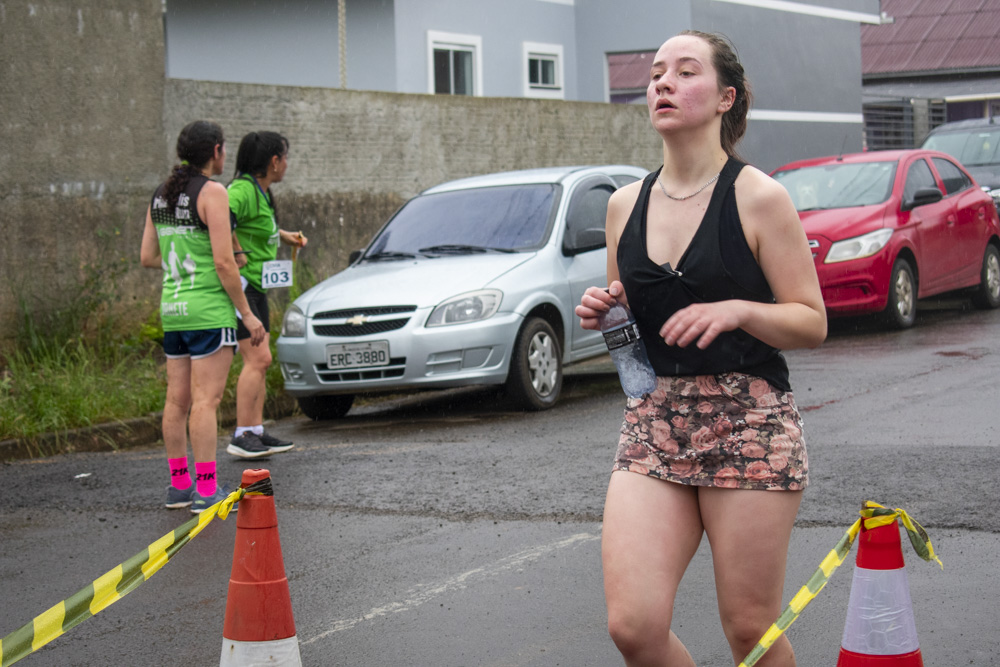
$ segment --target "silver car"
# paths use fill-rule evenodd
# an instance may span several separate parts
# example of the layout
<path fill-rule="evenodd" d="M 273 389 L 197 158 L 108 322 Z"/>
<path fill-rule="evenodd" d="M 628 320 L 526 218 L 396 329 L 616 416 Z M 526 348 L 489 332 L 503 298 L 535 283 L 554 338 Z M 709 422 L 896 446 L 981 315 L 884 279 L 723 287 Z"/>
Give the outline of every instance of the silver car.
<path fill-rule="evenodd" d="M 602 334 L 580 328 L 573 311 L 586 287 L 606 283 L 605 221 L 608 199 L 615 189 L 643 177 L 647 171 L 633 166 L 613 165 L 536 169 L 472 177 L 432 187 L 405 203 L 347 268 L 303 293 L 286 312 L 276 350 L 287 392 L 296 397 L 303 412 L 312 419 L 339 418 L 348 412 L 356 394 L 480 385 L 501 385 L 514 406 L 539 411 L 554 406 L 561 392 L 563 365 L 605 353 Z"/>

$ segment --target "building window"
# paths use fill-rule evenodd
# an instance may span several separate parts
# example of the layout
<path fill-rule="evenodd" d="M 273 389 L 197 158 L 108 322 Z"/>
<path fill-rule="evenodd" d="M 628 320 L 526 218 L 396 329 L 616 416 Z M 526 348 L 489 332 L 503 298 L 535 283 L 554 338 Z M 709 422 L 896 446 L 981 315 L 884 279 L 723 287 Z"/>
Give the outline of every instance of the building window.
<path fill-rule="evenodd" d="M 561 45 L 526 42 L 523 44 L 525 71 L 525 77 L 524 96 L 529 97 L 564 99 L 563 70 L 563 50 Z"/>
<path fill-rule="evenodd" d="M 473 35 L 465 35 L 428 31 L 429 92 L 436 94 L 471 95 L 482 96 L 481 71 L 481 37 Z"/>
<path fill-rule="evenodd" d="M 655 51 L 646 51 L 627 53 L 607 53 L 608 81 L 608 101 L 612 103 L 631 104 L 646 104 L 646 90 L 650 80 L 651 65 L 655 57 Z"/>

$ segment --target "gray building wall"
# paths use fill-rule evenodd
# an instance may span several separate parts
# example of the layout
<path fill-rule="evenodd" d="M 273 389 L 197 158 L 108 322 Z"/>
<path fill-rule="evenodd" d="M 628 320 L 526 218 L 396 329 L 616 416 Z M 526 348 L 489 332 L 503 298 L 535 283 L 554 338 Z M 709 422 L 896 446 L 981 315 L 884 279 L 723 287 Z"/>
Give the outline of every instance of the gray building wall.
<path fill-rule="evenodd" d="M 576 22 L 578 42 L 581 46 L 578 53 L 579 69 L 589 75 L 581 77 L 578 99 L 597 102 L 608 101 L 607 53 L 654 51 L 667 39 L 679 32 L 693 26 L 689 0 L 631 0 L 627 3 L 610 3 L 603 0 L 575 0 L 577 8 Z"/>
<path fill-rule="evenodd" d="M 340 87 L 340 54 L 337 0 L 284 0 L 279 5 L 269 0 L 166 0 L 166 76 L 173 78 L 282 85 Z M 398 83 L 395 73 L 396 59 L 393 0 L 349 0 L 346 4 L 347 87 L 354 89 L 396 91 Z"/>
<path fill-rule="evenodd" d="M 692 26 L 701 30 L 723 32 L 735 43 L 753 89 L 754 103 L 748 130 L 740 149 L 751 162 L 767 172 L 792 160 L 846 152 L 856 152 L 862 150 L 860 24 L 855 21 L 747 6 L 714 0 L 692 0 Z M 878 0 L 844 0 L 838 3 L 818 0 L 801 4 L 874 14 L 878 14 Z M 802 112 L 797 120 L 762 120 L 766 112 Z M 809 120 L 816 114 L 835 114 L 844 120 Z"/>
<path fill-rule="evenodd" d="M 479 36 L 482 40 L 482 92 L 484 96 L 503 97 L 519 97 L 523 96 L 522 42 L 527 41 L 562 45 L 564 49 L 566 99 L 576 99 L 576 43 L 573 6 L 538 0 L 506 0 L 502 3 L 477 0 L 395 0 L 396 48 L 396 74 L 399 93 L 429 93 L 428 30 Z"/>

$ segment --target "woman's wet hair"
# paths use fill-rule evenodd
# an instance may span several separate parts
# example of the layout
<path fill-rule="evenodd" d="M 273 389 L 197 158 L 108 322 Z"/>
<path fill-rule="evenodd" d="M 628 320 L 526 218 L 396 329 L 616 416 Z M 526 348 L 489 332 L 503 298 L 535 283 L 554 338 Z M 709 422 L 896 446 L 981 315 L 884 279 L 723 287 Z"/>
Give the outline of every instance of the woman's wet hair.
<path fill-rule="evenodd" d="M 209 121 L 200 120 L 187 124 L 179 134 L 176 146 L 176 152 L 181 164 L 175 166 L 164 187 L 164 196 L 170 208 L 175 207 L 180 194 L 186 189 L 191 177 L 201 172 L 207 163 L 215 157 L 216 147 L 224 145 L 224 136 L 222 128 L 217 124 Z"/>
<path fill-rule="evenodd" d="M 722 116 L 721 141 L 722 147 L 728 155 L 740 159 L 735 147 L 745 134 L 749 110 L 752 103 L 752 91 L 733 44 L 723 35 L 694 30 L 685 30 L 679 34 L 697 37 L 708 43 L 712 50 L 713 65 L 716 70 L 720 89 L 731 87 L 735 89 L 735 97 L 731 108 Z"/>
<path fill-rule="evenodd" d="M 280 158 L 288 152 L 289 142 L 284 136 L 272 131 L 249 132 L 240 142 L 236 160 L 236 174 L 234 179 L 246 175 L 257 177 L 265 177 L 272 158 L 276 156 Z M 277 211 L 276 202 L 272 193 L 270 205 L 277 222 Z M 259 188 L 255 193 L 259 205 Z"/>
<path fill-rule="evenodd" d="M 289 146 L 288 140 L 280 134 L 270 131 L 262 131 L 258 132 L 252 132 L 244 136 L 239 147 L 236 160 L 236 175 L 248 174 L 257 177 L 264 177 L 273 157 L 281 157 L 287 153 Z"/>

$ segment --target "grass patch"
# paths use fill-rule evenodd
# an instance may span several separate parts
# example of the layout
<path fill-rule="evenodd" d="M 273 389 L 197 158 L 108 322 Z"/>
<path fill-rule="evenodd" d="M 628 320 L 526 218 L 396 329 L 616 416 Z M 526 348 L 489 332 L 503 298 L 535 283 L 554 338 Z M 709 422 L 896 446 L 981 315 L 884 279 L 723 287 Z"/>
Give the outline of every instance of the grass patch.
<path fill-rule="evenodd" d="M 156 323 L 145 324 L 137 334 L 129 338 L 100 337 L 100 341 L 87 341 L 81 338 L 61 344 L 36 338 L 32 345 L 21 346 L 7 357 L 0 369 L 0 439 L 29 439 L 40 435 L 135 418 L 162 411 L 166 390 L 165 358 L 160 345 L 163 335 Z M 237 354 L 231 367 L 221 407 L 223 413 L 231 412 L 235 405 L 236 382 L 242 366 L 242 358 Z M 278 364 L 273 362 L 267 373 L 268 396 L 273 397 L 283 394 L 283 382 Z M 276 357 L 275 342 L 280 322 L 271 339 L 272 355 Z"/>
<path fill-rule="evenodd" d="M 162 409 L 165 392 L 165 377 L 153 354 L 143 353 L 125 346 L 99 351 L 80 340 L 58 346 L 51 344 L 43 345 L 32 354 L 21 351 L 14 352 L 7 360 L 7 367 L 0 382 L 0 439 L 19 439 L 140 416 Z"/>

